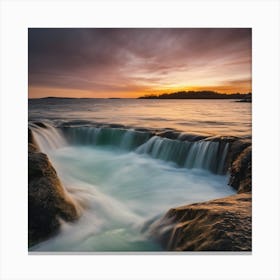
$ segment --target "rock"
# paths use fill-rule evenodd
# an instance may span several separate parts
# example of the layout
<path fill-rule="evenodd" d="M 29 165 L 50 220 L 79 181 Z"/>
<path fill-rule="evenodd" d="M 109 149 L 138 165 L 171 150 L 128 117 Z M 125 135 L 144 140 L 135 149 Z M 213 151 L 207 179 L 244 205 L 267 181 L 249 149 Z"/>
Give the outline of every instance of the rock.
<path fill-rule="evenodd" d="M 232 142 L 230 146 L 227 158 L 228 164 L 230 167 L 233 163 L 242 152 L 244 150 L 248 147 L 251 146 L 251 141 L 249 140 L 237 140 L 233 142 Z"/>
<path fill-rule="evenodd" d="M 109 124 L 108 127 L 113 128 L 125 128 L 125 126 L 120 124 Z"/>
<path fill-rule="evenodd" d="M 61 184 L 60 180 L 59 180 L 55 170 L 45 154 L 41 153 L 35 143 L 29 143 L 28 148 L 28 241 L 29 247 L 34 245 L 48 238 L 57 232 L 60 226 L 59 220 L 63 219 L 66 221 L 73 221 L 78 218 L 79 214 L 77 209 L 74 203 Z M 31 130 L 28 134 L 32 140 Z"/>
<path fill-rule="evenodd" d="M 47 125 L 42 122 L 36 121 L 38 122 L 34 122 L 35 125 L 42 128 L 46 128 L 46 129 L 49 127 L 45 126 Z"/>
<path fill-rule="evenodd" d="M 179 137 L 180 133 L 176 131 L 172 130 L 164 130 L 166 131 L 159 132 L 157 135 L 161 137 L 167 138 L 173 140 L 177 139 Z"/>
<path fill-rule="evenodd" d="M 229 136 L 210 136 L 212 137 L 208 137 L 204 140 L 207 141 L 215 142 L 226 143 L 231 143 L 237 140 L 238 139 L 237 137 Z"/>
<path fill-rule="evenodd" d="M 252 150 L 250 145 L 249 147 L 245 148 L 242 152 L 235 160 L 231 166 L 230 170 L 230 174 L 229 185 L 236 189 L 239 193 L 247 192 L 251 192 L 252 188 L 252 182 L 251 178 L 252 174 Z"/>
<path fill-rule="evenodd" d="M 35 141 L 33 136 L 32 131 L 29 127 L 28 129 L 28 143 L 36 144 L 35 143 Z"/>
<path fill-rule="evenodd" d="M 183 141 L 193 142 L 201 140 L 206 138 L 207 136 L 202 135 L 192 134 L 181 133 L 178 138 L 178 140 Z"/>
<path fill-rule="evenodd" d="M 154 238 L 159 241 L 166 250 L 185 251 L 251 251 L 251 219 L 251 194 L 244 193 L 202 203 L 198 203 L 171 209 L 167 213 L 163 218 L 153 224 L 150 228 L 149 234 Z"/>

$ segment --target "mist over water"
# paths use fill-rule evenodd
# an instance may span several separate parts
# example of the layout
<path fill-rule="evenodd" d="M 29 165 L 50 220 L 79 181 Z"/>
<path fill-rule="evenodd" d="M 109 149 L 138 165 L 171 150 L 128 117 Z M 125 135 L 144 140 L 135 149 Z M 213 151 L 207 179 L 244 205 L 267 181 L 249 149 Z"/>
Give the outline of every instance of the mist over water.
<path fill-rule="evenodd" d="M 179 169 L 175 166 L 159 160 L 152 159 L 145 155 L 140 155 L 133 152 L 127 153 L 117 152 L 112 149 L 85 147 L 65 147 L 57 150 L 49 155 L 65 187 L 83 209 L 81 219 L 73 224 L 63 223 L 60 235 L 34 248 L 34 250 L 53 251 L 136 251 L 149 250 L 156 251 L 161 249 L 158 245 L 147 239 L 141 230 L 145 222 L 155 217 L 163 214 L 171 207 L 207 200 L 235 193 L 232 189 L 226 185 L 227 180 L 226 176 L 215 175 L 203 170 L 195 170 Z"/>
<path fill-rule="evenodd" d="M 231 101 L 212 101 L 214 107 L 208 109 L 208 114 L 204 111 L 209 105 L 196 108 L 189 104 L 198 101 L 159 101 L 153 102 L 145 100 L 90 100 L 89 102 L 68 100 L 63 103 L 59 100 L 31 100 L 29 110 L 30 126 L 36 141 L 42 151 L 48 155 L 66 189 L 77 202 L 82 212 L 82 216 L 77 222 L 67 223 L 63 221 L 60 233 L 56 236 L 31 248 L 30 251 L 78 251 L 82 252 L 133 251 L 161 251 L 161 247 L 148 238 L 142 230 L 147 221 L 165 214 L 170 208 L 227 196 L 236 192 L 227 185 L 228 177 L 222 169 L 228 147 L 215 142 L 201 140 L 196 142 L 181 141 L 151 135 L 149 130 L 137 131 L 132 127 L 158 128 L 163 130 L 168 127 L 191 133 L 199 131 L 203 134 L 214 135 L 211 131 L 218 131 L 220 135 L 229 135 L 250 137 L 249 114 L 243 113 L 242 124 L 239 114 L 249 111 L 246 104 L 238 104 Z M 114 122 L 131 127 L 122 129 L 105 126 Z M 45 129 L 33 124 L 34 121 L 46 121 Z M 93 123 L 103 123 L 105 128 L 96 127 L 88 124 L 89 120 Z M 220 105 L 220 112 L 215 115 L 211 110 Z M 173 107 L 165 108 L 171 102 Z M 149 113 L 148 107 L 154 112 Z M 199 117 L 199 111 L 204 113 Z"/>

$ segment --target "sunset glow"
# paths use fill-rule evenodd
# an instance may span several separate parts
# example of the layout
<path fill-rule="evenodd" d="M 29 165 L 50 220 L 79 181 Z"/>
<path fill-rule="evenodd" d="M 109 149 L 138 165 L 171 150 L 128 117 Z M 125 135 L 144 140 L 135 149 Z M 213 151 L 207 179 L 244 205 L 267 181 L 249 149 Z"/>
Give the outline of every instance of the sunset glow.
<path fill-rule="evenodd" d="M 251 29 L 247 28 L 172 28 L 56 29 L 30 29 L 29 33 L 28 166 L 28 227 L 29 252 L 65 252 L 69 253 L 110 252 L 152 252 L 189 251 L 250 252 L 252 248 L 251 207 L 252 138 L 251 45 Z M 52 194 L 59 193 L 65 195 L 58 198 Z M 202 220 L 192 219 L 193 213 Z M 192 212 L 195 204 L 199 212 Z M 49 181 L 55 184 L 52 190 Z M 216 230 L 216 224 L 223 225 Z M 180 233 L 173 235 L 179 229 Z"/>
<path fill-rule="evenodd" d="M 184 90 L 211 90 L 223 93 L 244 93 L 251 92 L 251 29 L 243 28 L 232 29 L 214 28 L 156 29 L 152 28 L 148 29 L 127 28 L 121 29 L 53 29 L 31 28 L 29 32 L 29 98 L 37 98 L 49 96 L 68 97 L 89 97 L 100 98 L 117 97 L 134 98 L 148 94 L 158 94 Z"/>

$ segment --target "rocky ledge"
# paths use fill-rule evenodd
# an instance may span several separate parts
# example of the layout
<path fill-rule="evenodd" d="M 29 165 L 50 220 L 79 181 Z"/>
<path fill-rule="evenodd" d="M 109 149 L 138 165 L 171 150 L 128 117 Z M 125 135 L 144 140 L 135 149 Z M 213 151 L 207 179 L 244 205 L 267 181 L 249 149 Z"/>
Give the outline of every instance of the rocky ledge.
<path fill-rule="evenodd" d="M 170 209 L 163 218 L 150 227 L 150 234 L 159 241 L 166 250 L 177 251 L 251 251 L 251 193 L 244 193 L 202 203 L 198 203 Z"/>
<path fill-rule="evenodd" d="M 252 188 L 251 175 L 251 147 L 250 143 L 242 141 L 235 141 L 231 147 L 229 158 L 230 163 L 229 172 L 230 174 L 229 185 L 236 189 L 238 194 L 223 198 L 184 206 L 170 209 L 161 219 L 154 222 L 149 226 L 148 234 L 159 242 L 165 250 L 176 251 L 252 251 L 252 197 L 251 192 Z"/>
<path fill-rule="evenodd" d="M 68 221 L 73 221 L 78 218 L 79 214 L 77 209 L 74 203 L 63 187 L 59 179 L 55 170 L 46 155 L 40 152 L 32 137 L 30 129 L 28 133 L 29 138 L 28 149 L 28 247 L 32 246 L 48 238 L 58 232 L 60 225 L 60 219 Z"/>
<path fill-rule="evenodd" d="M 236 189 L 238 193 L 251 192 L 252 188 L 252 182 L 251 178 L 252 168 L 252 148 L 253 147 L 249 146 L 242 150 L 242 151 L 236 158 L 232 163 L 230 169 L 230 176 L 229 185 Z"/>

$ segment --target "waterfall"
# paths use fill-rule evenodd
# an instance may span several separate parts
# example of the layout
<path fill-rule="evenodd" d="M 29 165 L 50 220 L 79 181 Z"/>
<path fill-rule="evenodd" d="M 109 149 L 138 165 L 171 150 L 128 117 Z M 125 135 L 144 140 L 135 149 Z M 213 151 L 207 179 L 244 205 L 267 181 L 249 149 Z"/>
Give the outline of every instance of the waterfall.
<path fill-rule="evenodd" d="M 148 154 L 153 157 L 156 158 L 167 161 L 171 161 L 174 162 L 180 166 L 183 167 L 186 159 L 186 155 L 188 155 L 188 153 L 191 147 L 192 143 L 187 141 L 183 142 L 178 140 L 173 140 L 156 136 L 154 136 L 145 143 L 136 149 L 136 152 L 142 154 Z"/>
<path fill-rule="evenodd" d="M 226 171 L 224 169 L 226 157 L 228 150 L 229 143 L 216 142 L 208 141 L 199 141 L 193 143 L 186 159 L 185 163 L 185 167 L 190 168 L 199 168 L 209 170 L 218 174 L 222 174 Z"/>
<path fill-rule="evenodd" d="M 206 141 L 202 140 L 195 142 L 172 140 L 165 138 L 154 136 L 145 143 L 136 149 L 136 152 L 141 153 L 148 154 L 153 157 L 162 160 L 175 162 L 177 164 L 182 167 L 191 168 L 196 168 L 205 169 L 218 174 L 222 174 L 226 173 L 225 166 L 229 143 Z"/>
<path fill-rule="evenodd" d="M 124 150 L 133 150 L 147 141 L 151 137 L 151 133 L 147 132 L 139 131 L 132 129 L 114 128 L 108 127 L 89 127 L 86 126 L 82 127 L 63 127 L 62 130 L 66 139 L 70 144 L 81 145 L 109 146 L 113 146 L 118 147 Z"/>
<path fill-rule="evenodd" d="M 191 169 L 196 168 L 208 170 L 216 174 L 226 174 L 226 161 L 229 148 L 229 143 L 222 141 L 209 141 L 202 139 L 195 142 L 170 139 L 154 135 L 148 131 L 141 131 L 130 129 L 107 127 L 77 126 L 76 127 L 64 126 L 57 128 L 47 124 L 39 125 L 30 124 L 37 143 L 42 151 L 46 153 L 52 149 L 56 149 L 68 145 L 110 146 L 127 151 L 133 151 L 139 154 L 146 154 L 154 158 L 175 163 L 180 167 Z"/>
<path fill-rule="evenodd" d="M 30 124 L 32 125 L 30 127 L 33 133 L 35 140 L 39 147 L 41 151 L 47 154 L 52 150 L 60 148 L 66 145 L 67 145 L 67 143 L 60 130 L 59 130 L 52 126 L 45 123 L 43 123 L 43 125 Z"/>

